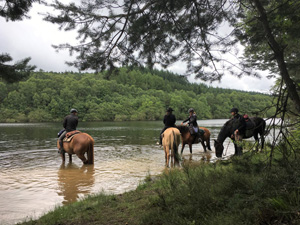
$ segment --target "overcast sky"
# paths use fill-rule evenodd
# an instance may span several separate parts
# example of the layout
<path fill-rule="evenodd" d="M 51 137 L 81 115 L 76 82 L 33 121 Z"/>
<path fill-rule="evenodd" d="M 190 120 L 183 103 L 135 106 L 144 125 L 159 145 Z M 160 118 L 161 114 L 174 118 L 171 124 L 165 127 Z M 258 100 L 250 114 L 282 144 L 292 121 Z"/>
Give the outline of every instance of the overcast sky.
<path fill-rule="evenodd" d="M 34 4 L 30 12 L 31 19 L 24 19 L 23 21 L 13 22 L 7 22 L 4 18 L 0 17 L 0 25 L 1 29 L 0 38 L 0 53 L 8 53 L 13 57 L 14 61 L 18 61 L 27 57 L 31 57 L 30 65 L 36 65 L 38 70 L 61 72 L 70 71 L 77 71 L 77 69 L 70 67 L 65 64 L 65 61 L 71 61 L 72 59 L 67 50 L 56 52 L 55 49 L 50 45 L 55 45 L 65 43 L 67 42 L 73 44 L 77 43 L 75 38 L 77 33 L 73 32 L 69 32 L 59 31 L 58 26 L 42 20 L 42 16 L 37 13 L 44 12 L 50 8 Z M 227 75 L 222 78 L 221 82 L 205 83 L 210 86 L 250 91 L 254 91 L 258 92 L 269 93 L 270 88 L 274 85 L 274 80 L 268 80 L 265 76 L 260 79 L 252 77 L 244 77 L 240 79 L 231 75 Z M 175 64 L 168 69 L 176 74 L 184 74 L 184 66 L 180 64 Z M 191 82 L 202 82 L 191 77 L 188 77 Z"/>

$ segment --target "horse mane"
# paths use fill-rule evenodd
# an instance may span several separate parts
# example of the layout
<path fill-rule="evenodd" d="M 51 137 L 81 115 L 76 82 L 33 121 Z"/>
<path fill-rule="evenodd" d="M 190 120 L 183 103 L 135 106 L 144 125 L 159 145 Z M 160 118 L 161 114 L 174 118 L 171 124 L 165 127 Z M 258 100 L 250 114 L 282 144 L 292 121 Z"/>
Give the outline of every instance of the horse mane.
<path fill-rule="evenodd" d="M 226 138 L 229 136 L 227 134 L 229 130 L 228 124 L 229 125 L 231 121 L 232 123 L 232 119 L 229 119 L 229 120 L 225 122 L 225 123 L 222 127 L 218 135 L 217 139 L 218 141 L 223 143 Z"/>
<path fill-rule="evenodd" d="M 177 125 L 178 130 L 179 128 L 180 133 L 185 132 L 189 132 L 189 130 L 188 126 L 182 125 Z"/>

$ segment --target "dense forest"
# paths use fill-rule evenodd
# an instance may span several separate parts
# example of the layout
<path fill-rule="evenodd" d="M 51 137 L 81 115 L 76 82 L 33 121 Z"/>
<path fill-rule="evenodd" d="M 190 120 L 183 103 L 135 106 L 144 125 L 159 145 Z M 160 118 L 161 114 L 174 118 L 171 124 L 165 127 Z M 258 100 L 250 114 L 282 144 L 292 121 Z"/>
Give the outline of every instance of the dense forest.
<path fill-rule="evenodd" d="M 184 77 L 169 72 L 136 68 L 121 68 L 112 73 L 105 72 L 96 74 L 67 72 L 63 73 L 45 72 L 33 72 L 26 81 L 11 84 L 0 82 L 0 98 L 1 122 L 34 122 L 61 121 L 69 112 L 71 108 L 76 108 L 79 112 L 80 121 L 114 121 L 137 120 L 162 120 L 166 107 L 172 107 L 178 120 L 188 117 L 187 109 L 194 107 L 199 119 L 226 118 L 230 116 L 229 110 L 233 107 L 238 107 L 241 113 L 252 115 L 256 114 L 266 117 L 273 115 L 274 110 L 268 106 L 272 105 L 273 96 L 256 93 L 210 87 L 204 84 L 191 83 Z"/>

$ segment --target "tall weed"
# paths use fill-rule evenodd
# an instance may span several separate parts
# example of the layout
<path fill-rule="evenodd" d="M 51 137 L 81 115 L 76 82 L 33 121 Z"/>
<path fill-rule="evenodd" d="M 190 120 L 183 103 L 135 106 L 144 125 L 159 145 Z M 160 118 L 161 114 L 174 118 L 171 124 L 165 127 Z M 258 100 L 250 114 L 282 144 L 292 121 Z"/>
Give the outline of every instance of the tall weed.
<path fill-rule="evenodd" d="M 157 198 L 152 203 L 149 213 L 144 216 L 144 220 L 145 224 L 206 224 L 210 225 L 225 224 L 282 224 L 288 221 L 296 221 L 299 219 L 298 210 L 300 206 L 300 179 L 299 168 L 300 160 L 294 159 L 290 162 L 288 167 L 286 160 L 277 156 L 276 160 L 276 164 L 271 167 L 267 167 L 266 162 L 266 155 L 262 154 L 251 155 L 246 154 L 242 157 L 234 158 L 228 162 L 224 162 L 220 161 L 215 164 L 201 164 L 197 166 L 187 164 L 183 166 L 182 170 L 178 169 L 172 170 L 156 183 Z"/>

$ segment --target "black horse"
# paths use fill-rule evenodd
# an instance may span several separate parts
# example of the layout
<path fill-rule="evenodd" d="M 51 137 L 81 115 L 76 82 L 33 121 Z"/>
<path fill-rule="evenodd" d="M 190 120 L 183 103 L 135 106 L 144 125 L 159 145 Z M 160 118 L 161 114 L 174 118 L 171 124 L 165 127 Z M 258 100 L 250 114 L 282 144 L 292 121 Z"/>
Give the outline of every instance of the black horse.
<path fill-rule="evenodd" d="M 261 143 L 261 149 L 263 149 L 264 145 L 264 137 L 266 125 L 266 123 L 264 119 L 259 117 L 251 117 L 247 123 L 246 131 L 244 137 L 243 135 L 243 139 L 246 139 L 251 137 L 254 136 L 255 140 L 259 143 L 258 133 L 260 135 Z M 217 138 L 218 139 L 213 141 L 215 141 L 214 145 L 217 158 L 218 157 L 222 157 L 223 152 L 224 148 L 223 143 L 227 137 L 231 138 L 233 141 L 234 139 L 232 136 L 233 133 L 239 122 L 239 121 L 231 119 L 224 124 Z M 238 152 L 241 151 L 235 142 L 234 143 L 235 151 L 235 155 L 239 155 L 243 152 Z"/>

